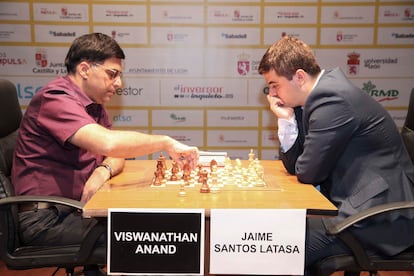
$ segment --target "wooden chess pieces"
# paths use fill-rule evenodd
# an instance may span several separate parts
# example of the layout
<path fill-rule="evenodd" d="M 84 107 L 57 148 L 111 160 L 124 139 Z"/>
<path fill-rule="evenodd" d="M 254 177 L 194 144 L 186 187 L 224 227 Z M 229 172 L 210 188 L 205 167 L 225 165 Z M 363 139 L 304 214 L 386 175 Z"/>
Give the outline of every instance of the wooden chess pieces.
<path fill-rule="evenodd" d="M 254 153 L 253 149 L 251 149 L 248 155 L 248 161 L 254 161 L 255 157 L 255 153 Z"/>
<path fill-rule="evenodd" d="M 182 178 L 187 186 L 189 185 L 189 182 L 191 178 L 191 171 L 190 166 L 188 162 L 185 162 L 183 166 L 183 171 Z"/>
<path fill-rule="evenodd" d="M 211 179 L 210 191 L 213 193 L 215 193 L 219 191 L 218 182 L 218 178 L 217 165 L 212 165 L 210 175 L 210 181 Z"/>
<path fill-rule="evenodd" d="M 203 169 L 200 173 L 201 183 L 200 193 L 208 193 L 210 192 L 210 188 L 207 182 L 208 178 L 208 174 L 207 170 Z"/>
<path fill-rule="evenodd" d="M 203 171 L 202 166 L 203 165 L 199 164 L 197 166 L 197 181 L 198 183 L 202 183 L 203 179 L 202 178 L 202 169 Z"/>
<path fill-rule="evenodd" d="M 172 163 L 171 173 L 172 173 L 170 177 L 170 181 L 176 181 L 178 180 L 178 176 L 177 175 L 179 171 L 179 169 L 178 165 L 174 160 Z"/>
<path fill-rule="evenodd" d="M 156 167 L 158 168 L 157 169 L 154 173 L 154 178 L 153 185 L 155 186 L 159 186 L 161 185 L 164 178 L 164 173 L 161 168 Z"/>

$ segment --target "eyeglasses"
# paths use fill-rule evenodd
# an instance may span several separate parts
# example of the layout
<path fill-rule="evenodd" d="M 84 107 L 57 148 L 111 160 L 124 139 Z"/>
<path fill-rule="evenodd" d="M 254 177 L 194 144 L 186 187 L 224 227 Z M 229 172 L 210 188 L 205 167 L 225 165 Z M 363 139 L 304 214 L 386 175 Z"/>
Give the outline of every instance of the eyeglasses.
<path fill-rule="evenodd" d="M 115 69 L 110 68 L 98 63 L 94 63 L 93 66 L 102 67 L 105 71 L 111 80 L 114 80 L 121 76 L 122 79 L 122 72 Z"/>

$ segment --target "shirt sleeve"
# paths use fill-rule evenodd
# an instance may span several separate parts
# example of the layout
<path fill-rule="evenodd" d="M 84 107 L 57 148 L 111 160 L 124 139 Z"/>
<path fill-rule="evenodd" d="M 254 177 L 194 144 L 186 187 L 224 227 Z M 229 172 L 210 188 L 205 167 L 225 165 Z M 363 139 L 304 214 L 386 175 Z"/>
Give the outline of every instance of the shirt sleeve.
<path fill-rule="evenodd" d="M 298 129 L 297 122 L 295 118 L 295 115 L 294 115 L 288 119 L 278 119 L 278 136 L 280 143 L 281 151 L 283 152 L 287 152 L 294 144 L 298 136 Z"/>
<path fill-rule="evenodd" d="M 71 136 L 83 126 L 93 123 L 96 123 L 92 117 L 86 112 L 85 108 L 80 101 L 63 92 L 57 91 L 45 93 L 38 116 L 38 123 L 63 146 Z"/>

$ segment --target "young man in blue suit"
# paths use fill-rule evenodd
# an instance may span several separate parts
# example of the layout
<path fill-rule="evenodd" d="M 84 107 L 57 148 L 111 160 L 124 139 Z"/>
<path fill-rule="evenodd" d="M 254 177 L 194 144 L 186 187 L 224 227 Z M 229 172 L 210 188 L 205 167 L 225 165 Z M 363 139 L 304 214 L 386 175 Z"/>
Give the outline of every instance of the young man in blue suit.
<path fill-rule="evenodd" d="M 387 202 L 406 201 L 414 200 L 414 168 L 395 124 L 387 111 L 366 93 L 351 83 L 339 68 L 331 70 L 321 70 L 310 47 L 299 39 L 286 36 L 271 46 L 264 55 L 259 66 L 259 73 L 263 75 L 268 87 L 268 100 L 272 111 L 278 118 L 278 133 L 281 144 L 280 156 L 288 171 L 295 174 L 300 182 L 319 185 L 322 193 L 335 204 L 339 211 L 338 216 L 333 218 L 309 218 L 307 222 L 305 275 L 309 275 L 310 266 L 322 258 L 350 250 L 337 238 L 325 234 L 326 225 L 336 222 L 370 207 Z M 391 256 L 400 252 L 414 244 L 414 219 L 408 215 L 383 215 L 354 227 L 353 231 L 371 253 Z"/>

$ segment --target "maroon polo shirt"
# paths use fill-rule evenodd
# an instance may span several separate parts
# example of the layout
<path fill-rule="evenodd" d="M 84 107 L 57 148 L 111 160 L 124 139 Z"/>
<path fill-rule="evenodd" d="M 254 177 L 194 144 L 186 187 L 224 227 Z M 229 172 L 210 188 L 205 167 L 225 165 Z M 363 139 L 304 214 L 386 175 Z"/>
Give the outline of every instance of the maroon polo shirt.
<path fill-rule="evenodd" d="M 112 128 L 107 111 L 103 106 L 95 103 L 89 98 L 67 77 L 59 77 L 46 85 L 33 97 L 23 117 L 16 146 L 12 174 L 12 180 L 16 194 L 37 195 L 55 195 L 80 200 L 85 183 L 97 165 L 102 162 L 103 156 L 97 155 L 80 148 L 68 142 L 68 139 L 82 127 L 89 124 L 97 123 L 108 128 Z"/>

